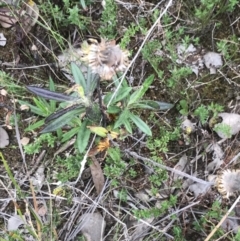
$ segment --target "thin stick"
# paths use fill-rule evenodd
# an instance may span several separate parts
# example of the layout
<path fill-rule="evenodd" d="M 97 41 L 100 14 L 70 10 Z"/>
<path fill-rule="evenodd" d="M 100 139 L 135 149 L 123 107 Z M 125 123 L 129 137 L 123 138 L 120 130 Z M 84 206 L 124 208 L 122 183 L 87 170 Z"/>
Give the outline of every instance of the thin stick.
<path fill-rule="evenodd" d="M 177 174 L 190 179 L 194 181 L 205 185 L 209 185 L 210 186 L 214 184 L 215 183 L 205 181 L 203 180 L 188 174 L 180 171 L 176 169 L 169 167 L 159 163 L 155 162 L 152 160 L 148 158 L 143 157 L 137 154 L 136 152 L 125 150 L 128 154 L 141 160 L 145 162 L 149 162 L 156 166 L 160 166 L 159 167 L 168 171 L 170 171 Z"/>
<path fill-rule="evenodd" d="M 219 228 L 228 216 L 233 210 L 234 208 L 240 200 L 240 194 L 238 197 L 231 207 L 223 217 L 217 225 L 211 232 L 204 241 L 209 241 L 210 239 Z"/>

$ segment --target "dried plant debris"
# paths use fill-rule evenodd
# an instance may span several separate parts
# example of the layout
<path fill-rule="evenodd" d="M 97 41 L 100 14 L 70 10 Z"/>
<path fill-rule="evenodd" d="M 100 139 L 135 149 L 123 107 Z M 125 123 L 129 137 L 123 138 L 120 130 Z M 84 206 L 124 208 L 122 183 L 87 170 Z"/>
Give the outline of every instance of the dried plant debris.
<path fill-rule="evenodd" d="M 233 113 L 219 113 L 218 116 L 221 120 L 221 123 L 215 124 L 214 126 L 214 130 L 218 135 L 220 137 L 224 139 L 229 138 L 233 137 L 232 136 L 237 134 L 240 130 L 240 115 Z"/>
<path fill-rule="evenodd" d="M 187 66 L 191 68 L 194 73 L 198 76 L 200 70 L 204 68 L 204 64 L 210 71 L 210 74 L 216 74 L 216 70 L 221 67 L 223 63 L 221 55 L 215 52 L 207 52 L 206 54 L 206 50 L 202 48 L 197 48 L 192 44 L 191 44 L 187 46 L 183 44 L 178 44 L 177 46 L 177 50 L 178 58 L 177 62 L 182 64 L 183 63 Z"/>
<path fill-rule="evenodd" d="M 92 163 L 90 165 L 91 172 L 94 184 L 95 187 L 98 194 L 100 194 L 103 189 L 105 180 L 104 177 L 101 166 L 96 158 L 97 157 L 92 156 L 91 159 L 92 157 Z"/>
<path fill-rule="evenodd" d="M 193 185 L 192 183 L 189 187 L 189 190 L 194 193 L 195 198 L 196 198 L 201 195 L 204 195 L 210 190 L 211 186 L 209 184 L 195 183 Z"/>
<path fill-rule="evenodd" d="M 30 179 L 32 182 L 33 186 L 34 186 L 38 189 L 40 190 L 41 189 L 43 184 L 45 180 L 45 176 L 44 172 L 45 168 L 42 164 L 41 167 L 40 165 L 33 177 L 30 178 Z"/>
<path fill-rule="evenodd" d="M 216 143 L 212 144 L 211 144 L 206 148 L 206 152 L 208 153 L 212 153 L 212 162 L 209 163 L 207 167 L 207 171 L 210 172 L 215 170 L 219 168 L 223 164 L 224 160 L 224 153 L 221 147 Z"/>
<path fill-rule="evenodd" d="M 16 230 L 20 227 L 19 226 L 25 223 L 22 218 L 18 215 L 13 215 L 15 216 L 11 216 L 8 220 L 7 230 L 10 231 Z"/>
<path fill-rule="evenodd" d="M 128 51 L 121 50 L 119 46 L 115 44 L 115 41 L 109 41 L 101 39 L 100 43 L 97 41 L 84 41 L 81 46 L 81 48 L 74 48 L 72 47 L 65 51 L 60 55 L 58 57 L 59 64 L 62 70 L 66 70 L 69 63 L 74 62 L 82 69 L 83 67 L 83 73 L 85 73 L 87 69 L 85 64 L 91 67 L 92 71 L 100 76 L 102 80 L 111 80 L 116 73 L 125 71 L 129 63 L 128 57 L 129 53 Z"/>
<path fill-rule="evenodd" d="M 8 144 L 9 146 L 9 137 L 7 132 L 0 126 L 0 148 L 3 148 L 7 146 Z"/>
<path fill-rule="evenodd" d="M 0 8 L 0 23 L 3 28 L 9 28 L 13 26 L 18 20 L 16 16 L 16 12 L 15 15 L 15 17 L 13 13 L 9 8 L 3 7 L 4 8 Z"/>
<path fill-rule="evenodd" d="M 6 44 L 7 39 L 5 37 L 3 33 L 0 33 L 0 46 L 5 46 Z"/>
<path fill-rule="evenodd" d="M 216 74 L 216 70 L 222 66 L 223 64 L 222 58 L 220 54 L 213 52 L 209 52 L 207 53 L 203 56 L 203 60 L 206 67 L 210 70 L 210 74 Z"/>
<path fill-rule="evenodd" d="M 23 7 L 18 9 L 17 7 L 13 6 L 7 8 L 7 7 L 0 8 L 0 23 L 3 28 L 8 28 L 12 27 L 15 23 L 19 22 L 22 28 L 27 34 L 36 23 L 38 19 L 39 15 L 39 11 L 38 7 L 34 1 L 30 0 L 26 3 L 25 2 Z"/>
<path fill-rule="evenodd" d="M 69 49 L 67 49 L 61 54 L 57 56 L 60 69 L 61 68 L 65 68 L 69 63 L 73 62 L 77 65 L 80 65 L 81 63 L 81 59 L 82 53 L 81 48 L 75 48 L 72 46 L 70 46 Z"/>
<path fill-rule="evenodd" d="M 228 198 L 234 194 L 235 192 L 240 191 L 240 169 L 234 170 L 227 169 L 223 171 L 217 176 L 216 182 L 216 186 L 218 190 L 224 198 Z"/>
<path fill-rule="evenodd" d="M 189 67 L 190 67 L 193 72 L 198 76 L 199 72 L 199 70 L 203 69 L 204 65 L 203 60 L 201 53 L 202 52 L 198 49 L 192 44 L 191 44 L 188 46 L 187 46 L 183 44 L 179 44 L 178 46 L 177 44 L 177 50 L 178 58 L 177 62 L 182 64 L 183 63 Z"/>
<path fill-rule="evenodd" d="M 238 233 L 239 227 L 238 221 L 236 217 L 228 217 L 228 219 L 227 217 L 221 225 L 221 226 L 226 232 L 233 231 L 236 235 L 237 231 Z"/>
<path fill-rule="evenodd" d="M 16 5 L 19 3 L 19 0 L 4 0 L 4 2 L 5 4 Z"/>
<path fill-rule="evenodd" d="M 180 159 L 176 165 L 175 165 L 174 169 L 176 169 L 183 172 L 188 172 L 189 168 L 187 155 L 185 153 Z M 173 180 L 176 180 L 180 178 L 181 179 L 184 177 L 177 174 L 173 173 L 174 177 L 173 175 Z"/>
<path fill-rule="evenodd" d="M 144 223 L 140 221 L 136 221 L 132 224 L 137 227 L 136 228 L 131 236 L 131 240 L 134 241 L 140 241 L 144 240 L 144 236 L 145 238 L 148 234 L 148 232 L 151 228 L 151 225 L 150 224 L 153 222 L 154 218 L 152 217 L 150 218 L 148 218 L 144 220 Z M 147 225 L 148 223 L 149 225 Z M 132 230 L 132 227 L 131 228 Z"/>
<path fill-rule="evenodd" d="M 197 182 L 196 184 L 193 180 L 189 179 L 185 179 L 182 185 L 183 190 L 187 190 L 187 189 L 192 192 L 193 192 L 195 198 L 196 198 L 201 195 L 202 196 L 203 196 L 209 191 L 211 187 L 214 184 L 211 179 L 209 182 L 203 183 Z M 193 177 L 197 177 L 197 172 L 196 172 L 192 174 Z"/>
<path fill-rule="evenodd" d="M 188 135 L 195 132 L 196 130 L 196 123 L 193 123 L 190 119 L 186 118 L 185 118 L 183 122 L 181 124 L 181 128 L 185 134 L 189 134 Z"/>

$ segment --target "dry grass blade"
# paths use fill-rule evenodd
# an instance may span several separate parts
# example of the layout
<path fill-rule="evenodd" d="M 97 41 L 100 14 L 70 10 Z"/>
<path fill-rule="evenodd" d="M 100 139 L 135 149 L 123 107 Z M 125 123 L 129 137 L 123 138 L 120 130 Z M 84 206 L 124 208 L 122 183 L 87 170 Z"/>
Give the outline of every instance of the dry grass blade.
<path fill-rule="evenodd" d="M 208 236 L 204 241 L 209 241 L 214 234 L 221 226 L 224 221 L 230 214 L 233 210 L 236 205 L 237 205 L 240 200 L 240 196 L 238 196 L 238 197 L 234 203 L 231 207 L 223 217 L 217 225 Z"/>
<path fill-rule="evenodd" d="M 101 167 L 97 159 L 95 159 L 97 158 L 93 156 L 91 157 L 92 161 L 92 162 L 90 166 L 92 176 L 94 184 L 95 187 L 98 194 L 100 194 L 103 189 L 105 180 L 103 174 Z"/>

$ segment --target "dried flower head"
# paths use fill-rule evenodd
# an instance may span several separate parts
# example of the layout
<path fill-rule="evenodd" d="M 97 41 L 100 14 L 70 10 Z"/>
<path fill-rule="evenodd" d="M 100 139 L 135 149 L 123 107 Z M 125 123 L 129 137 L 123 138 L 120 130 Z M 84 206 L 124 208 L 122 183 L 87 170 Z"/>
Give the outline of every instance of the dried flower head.
<path fill-rule="evenodd" d="M 240 169 L 236 170 L 232 170 L 229 169 L 225 170 L 219 174 L 216 180 L 216 185 L 218 190 L 225 198 L 229 198 L 229 196 L 233 195 L 234 192 L 239 191 L 240 191 Z"/>
<path fill-rule="evenodd" d="M 103 39 L 102 38 L 100 44 L 96 41 L 95 41 L 89 44 L 87 41 L 84 41 L 81 47 L 82 53 L 82 61 L 86 63 L 85 64 L 89 65 L 94 73 L 98 73 L 102 80 L 110 80 L 116 73 L 117 72 L 123 72 L 127 67 L 129 63 L 128 56 L 129 56 L 129 52 L 127 51 L 121 50 L 120 46 L 115 44 L 115 41 L 107 41 Z"/>

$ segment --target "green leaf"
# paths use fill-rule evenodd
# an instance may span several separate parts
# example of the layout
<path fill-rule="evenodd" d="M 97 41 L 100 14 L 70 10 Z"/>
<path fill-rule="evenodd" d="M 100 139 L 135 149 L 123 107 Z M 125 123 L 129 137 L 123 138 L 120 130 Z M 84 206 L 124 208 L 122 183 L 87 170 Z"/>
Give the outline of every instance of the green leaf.
<path fill-rule="evenodd" d="M 121 109 L 120 107 L 116 106 L 109 106 L 107 110 L 107 113 L 115 114 L 120 113 Z"/>
<path fill-rule="evenodd" d="M 64 101 L 72 101 L 77 100 L 77 98 L 72 96 L 70 96 L 60 93 L 56 92 L 41 88 L 34 86 L 26 86 L 27 89 L 32 93 L 40 97 L 47 99 L 63 102 Z"/>
<path fill-rule="evenodd" d="M 33 100 L 36 106 L 41 110 L 42 110 L 42 112 L 46 113 L 50 113 L 49 112 L 47 109 L 46 103 L 43 102 L 43 99 L 33 97 Z"/>
<path fill-rule="evenodd" d="M 121 159 L 121 156 L 119 150 L 114 148 L 109 148 L 107 153 L 113 161 L 118 162 L 119 161 L 120 163 Z"/>
<path fill-rule="evenodd" d="M 72 138 L 73 136 L 77 134 L 79 130 L 79 126 L 74 128 L 73 128 L 69 131 L 63 134 L 62 137 L 61 142 L 65 142 Z"/>
<path fill-rule="evenodd" d="M 146 134 L 150 136 L 152 136 L 152 134 L 151 130 L 148 125 L 137 116 L 131 113 L 130 114 L 129 116 L 131 120 L 135 123 L 138 128 Z"/>
<path fill-rule="evenodd" d="M 159 110 L 159 105 L 156 101 L 148 100 L 143 100 L 141 101 L 136 102 L 138 103 L 134 103 L 131 105 L 131 109 L 134 108 L 148 109 L 152 109 Z"/>
<path fill-rule="evenodd" d="M 92 95 L 96 88 L 98 83 L 99 80 L 100 82 L 100 79 L 98 78 L 100 78 L 98 74 L 94 73 L 92 73 L 92 71 L 90 67 L 88 67 L 87 77 L 86 84 L 85 95 L 88 96 L 92 96 Z"/>
<path fill-rule="evenodd" d="M 44 125 L 44 119 L 41 120 L 35 123 L 30 125 L 30 126 L 25 129 L 25 131 L 31 131 L 40 127 L 43 125 Z"/>
<path fill-rule="evenodd" d="M 77 146 L 80 153 L 83 153 L 87 146 L 88 145 L 91 132 L 87 127 L 87 125 L 90 123 L 86 120 L 84 121 L 83 121 L 81 126 L 80 127 L 77 137 Z"/>
<path fill-rule="evenodd" d="M 108 92 L 104 97 L 103 101 L 106 106 L 109 102 L 113 94 L 114 93 Z"/>
<path fill-rule="evenodd" d="M 80 69 L 75 63 L 71 62 L 71 69 L 74 79 L 74 80 L 76 83 L 77 84 L 83 87 L 84 91 L 85 94 L 86 90 L 86 82 L 84 77 Z"/>
<path fill-rule="evenodd" d="M 115 100 L 114 98 L 115 103 L 120 101 L 121 100 L 122 100 L 128 96 L 132 89 L 132 87 L 124 87 L 120 88 L 116 95 Z"/>
<path fill-rule="evenodd" d="M 130 114 L 129 110 L 125 109 L 120 115 L 115 123 L 113 130 L 114 129 L 115 129 L 122 125 L 122 123 L 123 125 L 125 121 L 129 118 L 129 114 Z"/>
<path fill-rule="evenodd" d="M 45 120 L 45 122 L 46 124 L 58 118 L 66 113 L 68 113 L 74 110 L 79 110 L 79 113 L 78 114 L 84 113 L 85 112 L 85 108 L 80 105 L 71 105 L 73 106 L 69 106 L 65 108 L 63 108 L 54 112 L 48 116 Z"/>
<path fill-rule="evenodd" d="M 28 102 L 23 101 L 19 100 L 19 103 L 22 105 L 26 105 L 30 107 L 32 112 L 38 115 L 44 117 L 46 117 L 50 114 L 46 112 L 44 108 L 44 110 L 40 109 L 37 107 L 28 103 Z"/>
<path fill-rule="evenodd" d="M 181 99 L 179 103 L 182 108 L 187 110 L 188 109 L 188 105 L 186 100 L 184 98 L 182 101 Z"/>
<path fill-rule="evenodd" d="M 149 100 L 144 100 L 140 101 L 136 102 L 138 103 L 133 103 L 129 109 L 138 108 L 144 109 L 161 110 L 166 110 L 171 108 L 175 105 L 169 103 L 157 101 Z"/>
<path fill-rule="evenodd" d="M 114 98 L 111 103 L 112 104 L 116 103 L 122 100 L 128 96 L 132 89 L 132 87 L 124 87 L 120 88 Z M 104 103 L 107 105 L 111 99 L 114 94 L 115 93 L 108 93 L 104 98 Z"/>
<path fill-rule="evenodd" d="M 132 134 L 132 129 L 131 124 L 126 118 L 123 123 L 123 124 L 128 132 Z"/>
<path fill-rule="evenodd" d="M 159 109 L 162 110 L 164 110 L 171 109 L 174 105 L 170 103 L 162 102 L 158 101 L 154 101 L 159 105 Z"/>
<path fill-rule="evenodd" d="M 55 86 L 53 81 L 51 77 L 50 76 L 49 85 L 49 89 L 54 92 L 55 90 Z M 50 102 L 51 112 L 55 111 L 56 107 L 56 101 L 52 100 L 50 100 Z"/>
<path fill-rule="evenodd" d="M 133 93 L 130 97 L 130 99 L 128 103 L 128 107 L 129 106 L 137 101 L 142 98 L 142 97 L 148 89 L 149 87 L 152 83 L 154 79 L 154 75 L 150 75 L 144 82 L 140 88 L 134 92 Z"/>
<path fill-rule="evenodd" d="M 75 116 L 78 114 L 79 114 L 79 109 L 75 109 L 75 110 L 70 111 L 65 114 L 54 120 L 45 127 L 40 133 L 43 133 L 52 132 L 58 129 L 59 128 L 60 128 L 69 123 L 73 118 Z"/>
<path fill-rule="evenodd" d="M 97 135 L 102 137 L 106 137 L 108 133 L 108 130 L 106 128 L 99 126 L 87 126 L 88 129 L 93 133 Z"/>

